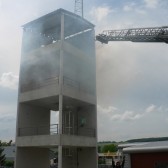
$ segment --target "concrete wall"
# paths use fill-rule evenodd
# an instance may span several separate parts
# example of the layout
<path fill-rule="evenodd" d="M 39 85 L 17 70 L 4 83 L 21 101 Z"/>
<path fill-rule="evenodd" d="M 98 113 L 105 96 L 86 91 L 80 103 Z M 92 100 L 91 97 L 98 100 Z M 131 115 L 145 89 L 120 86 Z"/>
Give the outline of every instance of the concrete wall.
<path fill-rule="evenodd" d="M 61 135 L 61 144 L 65 146 L 70 146 L 85 147 L 96 147 L 97 143 L 97 139 L 92 137 L 81 136 L 67 135 Z"/>
<path fill-rule="evenodd" d="M 97 157 L 96 148 L 84 148 L 66 147 L 68 148 L 63 148 L 63 163 L 62 168 L 96 168 L 97 166 Z"/>
<path fill-rule="evenodd" d="M 63 165 L 62 163 L 62 168 L 77 168 L 78 161 L 77 158 L 78 157 L 77 154 L 77 148 L 70 147 L 69 149 L 69 147 L 65 148 L 67 147 L 63 148 L 63 158 L 62 156 L 63 162 L 62 160 Z"/>
<path fill-rule="evenodd" d="M 83 108 L 82 106 L 78 112 L 78 121 L 79 125 L 78 123 L 79 128 L 78 129 L 79 135 L 83 135 L 81 134 L 92 136 L 96 136 L 96 131 L 97 127 L 96 122 L 96 109 L 95 105 L 88 105 L 84 107 Z"/>
<path fill-rule="evenodd" d="M 67 96 L 71 98 L 72 98 L 86 102 L 94 104 L 96 104 L 96 100 L 95 96 L 90 94 L 83 90 L 79 90 L 79 89 L 72 86 L 70 86 L 64 85 L 63 90 L 63 95 Z"/>
<path fill-rule="evenodd" d="M 19 102 L 27 102 L 29 101 L 43 99 L 49 97 L 55 96 L 59 94 L 58 85 L 58 79 L 59 78 L 55 79 L 54 83 L 51 84 L 47 86 L 43 85 L 45 86 L 37 88 L 36 89 L 21 93 L 20 92 L 19 98 Z"/>
<path fill-rule="evenodd" d="M 57 135 L 45 135 L 31 136 L 27 136 L 17 137 L 16 140 L 16 146 L 21 147 L 39 147 L 37 146 L 44 147 L 51 147 L 58 146 L 60 143 L 60 139 L 61 139 L 59 134 Z"/>
<path fill-rule="evenodd" d="M 18 118 L 18 134 L 22 136 L 33 135 L 38 135 L 49 134 L 50 132 L 50 110 L 43 107 L 29 105 L 27 104 L 20 103 L 18 110 L 20 111 Z"/>
<path fill-rule="evenodd" d="M 78 157 L 79 163 L 78 168 L 97 168 L 97 156 L 98 158 L 97 153 L 97 149 L 95 148 L 80 148 L 82 149 L 78 150 Z"/>
<path fill-rule="evenodd" d="M 49 168 L 50 163 L 49 158 L 49 149 L 45 148 L 17 148 L 16 159 L 16 165 L 14 165 L 18 168 Z"/>

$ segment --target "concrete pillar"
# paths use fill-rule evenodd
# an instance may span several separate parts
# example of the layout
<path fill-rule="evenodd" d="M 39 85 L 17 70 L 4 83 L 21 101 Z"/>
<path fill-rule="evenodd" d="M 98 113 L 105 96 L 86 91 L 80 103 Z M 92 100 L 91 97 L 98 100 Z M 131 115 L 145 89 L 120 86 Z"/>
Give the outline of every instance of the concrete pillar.
<path fill-rule="evenodd" d="M 65 14 L 61 13 L 61 41 L 60 56 L 60 67 L 59 82 L 59 134 L 62 134 L 63 123 L 62 122 L 63 116 L 62 118 L 63 114 L 63 95 L 62 91 L 63 87 L 63 57 L 64 53 L 63 49 L 64 37 L 64 15 Z M 58 168 L 62 168 L 62 148 L 61 143 L 58 147 Z"/>

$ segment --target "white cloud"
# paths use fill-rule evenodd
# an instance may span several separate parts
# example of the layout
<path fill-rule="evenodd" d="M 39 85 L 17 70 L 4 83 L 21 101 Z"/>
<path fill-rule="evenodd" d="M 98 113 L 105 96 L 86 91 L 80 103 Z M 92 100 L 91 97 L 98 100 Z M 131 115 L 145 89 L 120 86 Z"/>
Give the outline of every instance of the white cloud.
<path fill-rule="evenodd" d="M 113 10 L 106 6 L 104 7 L 99 6 L 101 7 L 93 7 L 90 12 L 91 16 L 97 20 L 97 21 L 101 21 L 108 16 L 109 13 L 114 12 Z"/>
<path fill-rule="evenodd" d="M 154 112 L 156 110 L 156 106 L 152 104 L 151 106 L 150 104 L 150 106 L 146 108 L 145 112 L 148 113 Z"/>
<path fill-rule="evenodd" d="M 99 112 L 105 114 L 109 114 L 113 113 L 118 110 L 117 108 L 112 106 L 108 106 L 107 108 L 104 108 L 99 105 L 97 107 Z"/>
<path fill-rule="evenodd" d="M 135 9 L 135 12 L 139 14 L 144 14 L 142 15 L 146 14 L 146 11 L 141 9 Z"/>
<path fill-rule="evenodd" d="M 99 105 L 98 106 L 98 112 L 100 116 L 104 118 L 106 116 L 109 120 L 110 122 L 110 120 L 115 121 L 129 121 L 138 120 L 146 116 L 150 113 L 158 111 L 158 112 L 163 111 L 161 112 L 165 112 L 165 109 L 163 109 L 163 106 L 161 111 L 161 106 L 157 108 L 157 106 L 152 104 L 151 105 L 147 107 L 147 108 L 143 110 L 145 112 L 137 112 L 128 110 L 124 111 L 121 111 L 121 110 L 117 108 L 112 106 L 108 106 L 107 108 L 104 108 Z M 101 118 L 100 119 L 101 121 Z"/>
<path fill-rule="evenodd" d="M 144 0 L 146 7 L 151 8 L 156 8 L 159 3 L 159 0 Z"/>
<path fill-rule="evenodd" d="M 136 3 L 132 2 L 133 3 L 126 4 L 123 8 L 123 10 L 127 12 L 130 11 L 134 10 L 136 6 Z"/>
<path fill-rule="evenodd" d="M 128 11 L 132 11 L 133 7 L 132 9 L 132 6 L 126 5 L 123 7 L 123 10 L 127 12 Z"/>
<path fill-rule="evenodd" d="M 0 121 L 1 123 L 3 121 L 16 120 L 16 115 L 17 114 L 13 113 L 8 112 L 10 113 L 5 112 L 1 112 Z"/>
<path fill-rule="evenodd" d="M 3 87 L 13 89 L 17 89 L 18 81 L 18 77 L 16 74 L 15 76 L 13 72 L 9 72 L 7 73 L 3 73 L 0 78 L 0 86 Z"/>
<path fill-rule="evenodd" d="M 135 112 L 131 111 L 126 111 L 122 116 L 121 120 L 135 120 L 139 119 L 144 115 L 142 114 L 136 114 Z"/>
<path fill-rule="evenodd" d="M 123 11 L 128 12 L 132 12 L 130 11 L 135 12 L 139 14 L 146 14 L 146 11 L 141 8 L 141 6 L 140 6 L 135 3 L 131 3 L 129 4 L 125 4 L 127 5 L 123 6 Z"/>
<path fill-rule="evenodd" d="M 143 117 L 143 114 L 136 114 L 135 112 L 131 111 L 126 111 L 122 114 L 116 114 L 111 117 L 111 120 L 119 120 L 126 121 L 135 120 L 139 119 Z"/>
<path fill-rule="evenodd" d="M 14 110 L 17 110 L 15 109 L 16 105 L 17 104 L 11 104 L 10 106 L 7 104 L 1 104 L 0 107 L 0 118 L 1 118 L 13 115 L 14 114 Z"/>
<path fill-rule="evenodd" d="M 122 112 L 117 108 L 112 106 L 110 106 L 106 108 L 104 108 L 99 105 L 98 106 L 98 112 L 102 117 L 102 115 L 108 117 L 109 120 L 115 121 L 122 120 L 120 121 L 136 120 L 142 118 L 144 114 L 142 113 L 143 114 L 139 113 L 136 113 L 132 111 L 128 111 Z M 101 121 L 101 118 L 100 119 Z"/>
<path fill-rule="evenodd" d="M 157 136 L 165 136 L 167 132 L 166 127 L 167 129 L 168 118 L 164 117 L 165 115 L 163 114 L 167 114 L 167 105 L 165 108 L 162 104 L 162 106 L 158 106 L 151 104 L 153 105 L 150 105 L 146 108 L 142 108 L 141 110 L 137 109 L 125 110 L 124 111 L 120 108 L 115 107 L 113 111 L 109 109 L 113 109 L 113 106 L 104 108 L 100 104 L 98 107 L 98 130 L 99 140 L 114 140 L 118 139 L 123 140 L 134 138 L 151 137 L 156 135 L 156 130 L 161 132 L 157 133 Z M 157 119 L 158 123 L 162 122 L 162 124 L 160 125 L 156 125 L 156 121 Z M 154 109 L 155 113 L 149 113 L 153 111 Z M 149 120 L 150 122 L 150 127 L 149 124 Z M 158 113 L 162 113 L 161 115 Z"/>

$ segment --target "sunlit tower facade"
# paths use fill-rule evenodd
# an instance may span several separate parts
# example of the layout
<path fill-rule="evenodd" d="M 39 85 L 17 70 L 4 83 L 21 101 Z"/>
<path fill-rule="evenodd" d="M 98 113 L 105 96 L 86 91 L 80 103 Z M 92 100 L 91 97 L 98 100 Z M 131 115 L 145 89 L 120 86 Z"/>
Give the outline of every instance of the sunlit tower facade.
<path fill-rule="evenodd" d="M 18 103 L 17 122 L 16 135 L 16 153 L 15 168 L 49 168 L 50 164 L 50 152 L 52 148 L 57 148 L 58 154 L 58 168 L 97 168 L 97 121 L 96 98 L 96 69 L 94 25 L 77 15 L 62 9 L 59 9 L 40 18 L 32 21 L 23 26 L 22 54 L 21 58 Z M 51 112 L 58 113 L 58 123 L 51 124 Z"/>

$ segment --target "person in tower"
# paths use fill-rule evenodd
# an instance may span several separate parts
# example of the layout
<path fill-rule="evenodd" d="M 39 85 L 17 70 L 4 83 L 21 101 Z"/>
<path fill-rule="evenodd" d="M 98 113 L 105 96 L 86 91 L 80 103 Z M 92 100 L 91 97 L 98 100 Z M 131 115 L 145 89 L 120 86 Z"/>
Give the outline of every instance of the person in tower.
<path fill-rule="evenodd" d="M 118 161 L 117 160 L 116 165 L 113 158 L 112 156 L 112 168 L 124 168 L 125 158 L 125 157 L 124 155 L 122 162 Z"/>

